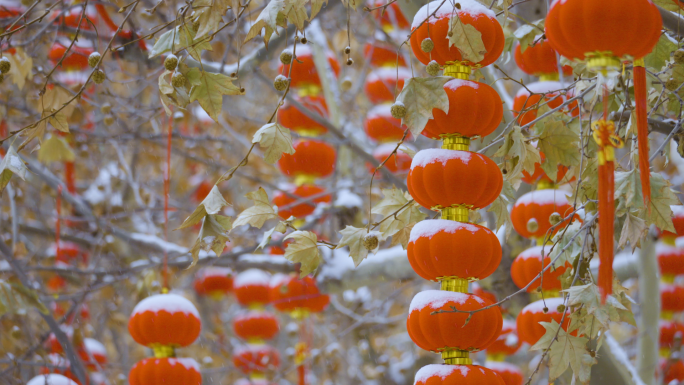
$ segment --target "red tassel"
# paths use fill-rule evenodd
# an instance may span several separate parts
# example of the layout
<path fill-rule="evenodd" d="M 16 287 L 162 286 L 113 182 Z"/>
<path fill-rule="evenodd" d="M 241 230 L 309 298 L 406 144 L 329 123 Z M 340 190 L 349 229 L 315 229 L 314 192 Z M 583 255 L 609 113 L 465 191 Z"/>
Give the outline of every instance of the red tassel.
<path fill-rule="evenodd" d="M 68 162 L 64 162 L 65 183 L 67 187 L 67 191 L 71 194 L 76 194 L 74 165 L 74 162 Z"/>
<path fill-rule="evenodd" d="M 647 110 L 646 71 L 643 65 L 643 60 L 635 60 L 633 74 L 636 109 L 638 149 L 640 177 L 644 204 L 650 212 L 651 191 L 650 190 L 650 174 L 649 155 Z"/>
<path fill-rule="evenodd" d="M 112 32 L 116 32 L 118 29 L 118 25 L 115 23 L 113 21 L 106 10 L 103 4 L 96 4 L 95 7 L 103 21 L 109 28 Z"/>
<path fill-rule="evenodd" d="M 306 374 L 306 370 L 304 365 L 302 364 L 297 367 L 298 375 L 298 385 L 306 385 L 306 380 L 305 378 Z"/>
<path fill-rule="evenodd" d="M 598 284 L 601 295 L 602 303 L 605 303 L 606 297 L 612 293 L 613 274 L 614 232 L 614 216 L 615 212 L 614 199 L 614 162 L 609 161 L 604 164 L 599 166 L 598 208 L 599 222 L 599 257 L 600 261 L 599 268 Z"/>

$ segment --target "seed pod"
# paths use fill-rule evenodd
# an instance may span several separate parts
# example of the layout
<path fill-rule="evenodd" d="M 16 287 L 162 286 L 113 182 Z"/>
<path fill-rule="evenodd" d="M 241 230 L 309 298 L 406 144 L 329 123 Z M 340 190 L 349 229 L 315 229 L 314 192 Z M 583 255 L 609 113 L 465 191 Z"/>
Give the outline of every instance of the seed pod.
<path fill-rule="evenodd" d="M 549 310 L 548 307 L 544 307 L 543 309 L 543 313 L 545 314 L 548 313 Z"/>
<path fill-rule="evenodd" d="M 285 91 L 287 88 L 289 84 L 289 79 L 282 75 L 278 75 L 275 79 L 274 82 L 274 88 L 278 91 Z"/>
<path fill-rule="evenodd" d="M 365 249 L 370 251 L 374 250 L 378 247 L 379 243 L 379 240 L 376 234 L 368 234 L 363 237 L 362 242 Z"/>
<path fill-rule="evenodd" d="M 346 48 L 345 46 L 344 53 L 348 55 L 349 54 L 351 53 L 351 49 L 348 45 Z"/>
<path fill-rule="evenodd" d="M 349 67 L 350 66 L 353 64 L 353 59 L 349 58 L 346 63 Z"/>
<path fill-rule="evenodd" d="M 678 88 L 680 84 L 676 79 L 672 78 L 670 78 L 667 82 L 666 80 L 665 86 L 669 91 L 673 91 L 674 92 Z"/>
<path fill-rule="evenodd" d="M 426 53 L 427 53 L 431 52 L 434 48 L 434 42 L 430 39 L 432 38 L 425 38 L 421 43 L 421 50 Z"/>
<path fill-rule="evenodd" d="M 109 126 L 113 124 L 114 122 L 114 117 L 111 115 L 106 115 L 103 120 L 103 123 L 107 126 Z"/>
<path fill-rule="evenodd" d="M 94 52 L 90 54 L 88 58 L 88 63 L 91 68 L 95 68 L 100 62 L 101 58 L 101 54 L 98 52 Z"/>
<path fill-rule="evenodd" d="M 559 304 L 556 309 L 559 313 L 563 313 L 565 310 L 565 305 L 563 304 Z"/>
<path fill-rule="evenodd" d="M 533 218 L 529 220 L 526 225 L 527 230 L 532 233 L 536 232 L 539 228 L 539 225 L 536 219 Z"/>
<path fill-rule="evenodd" d="M 674 53 L 674 60 L 676 64 L 684 64 L 684 50 L 680 49 L 681 50 L 676 50 Z"/>
<path fill-rule="evenodd" d="M 179 72 L 175 72 L 172 76 L 172 83 L 173 87 L 183 87 L 185 84 L 186 79 L 183 74 Z"/>
<path fill-rule="evenodd" d="M 109 103 L 105 103 L 101 106 L 100 110 L 102 114 L 109 114 L 111 111 L 111 106 Z"/>
<path fill-rule="evenodd" d="M 401 119 L 406 116 L 407 110 L 405 106 L 402 102 L 396 101 L 391 107 L 391 113 L 393 117 L 397 119 Z"/>
<path fill-rule="evenodd" d="M 563 218 L 562 217 L 559 213 L 555 212 L 549 216 L 549 220 L 550 224 L 555 226 L 556 225 L 561 222 Z"/>
<path fill-rule="evenodd" d="M 293 59 L 293 55 L 291 51 L 289 50 L 285 50 L 281 52 L 280 56 L 280 60 L 282 64 L 287 65 L 291 64 L 291 63 Z"/>
<path fill-rule="evenodd" d="M 440 68 L 439 64 L 435 61 L 434 60 L 429 63 L 428 64 L 426 68 L 427 73 L 432 76 L 436 76 L 439 74 Z"/>
<path fill-rule="evenodd" d="M 102 70 L 98 69 L 94 71 L 93 76 L 93 80 L 96 84 L 100 84 L 103 83 L 106 77 L 104 72 Z"/>
<path fill-rule="evenodd" d="M 352 82 L 350 78 L 349 77 L 345 77 L 340 84 L 340 88 L 342 91 L 346 91 L 350 90 L 352 86 Z"/>
<path fill-rule="evenodd" d="M 10 71 L 11 67 L 11 63 L 7 57 L 4 57 L 0 58 L 0 73 L 4 74 Z"/>
<path fill-rule="evenodd" d="M 302 44 L 306 44 L 308 41 L 306 37 L 302 37 L 300 40 L 300 41 Z"/>
<path fill-rule="evenodd" d="M 174 71 L 176 68 L 178 63 L 178 59 L 175 55 L 171 54 L 165 58 L 164 62 L 164 66 L 166 70 L 170 71 Z"/>

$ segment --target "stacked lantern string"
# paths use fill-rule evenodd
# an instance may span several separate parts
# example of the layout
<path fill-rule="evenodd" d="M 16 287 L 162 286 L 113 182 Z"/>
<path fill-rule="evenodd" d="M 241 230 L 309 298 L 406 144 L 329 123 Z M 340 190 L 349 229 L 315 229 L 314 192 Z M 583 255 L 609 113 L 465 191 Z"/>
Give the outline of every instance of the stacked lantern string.
<path fill-rule="evenodd" d="M 401 120 L 393 117 L 391 113 L 391 104 L 394 100 L 396 92 L 402 89 L 405 80 L 411 77 L 411 71 L 405 67 L 406 63 L 405 59 L 395 51 L 389 43 L 377 40 L 373 43 L 367 43 L 364 47 L 364 54 L 371 65 L 377 67 L 366 77 L 364 90 L 367 97 L 374 106 L 368 113 L 364 121 L 364 128 L 367 136 L 379 145 L 372 153 L 373 157 L 381 163 L 390 156 L 396 147 L 396 143 L 403 137 L 406 126 L 402 127 Z M 410 169 L 411 157 L 403 152 L 397 152 L 383 165 L 392 173 L 405 173 Z"/>
<path fill-rule="evenodd" d="M 200 385 L 202 381 L 200 373 L 199 365 L 193 358 L 177 358 L 176 349 L 188 346 L 198 338 L 201 328 L 201 322 L 198 310 L 190 301 L 180 295 L 170 293 L 153 295 L 144 299 L 136 305 L 129 320 L 128 327 L 129 332 L 136 342 L 151 349 L 154 353 L 154 357 L 141 360 L 133 366 L 129 374 L 129 385 L 141 385 L 151 383 L 156 383 L 192 385 Z"/>
<path fill-rule="evenodd" d="M 298 375 L 298 385 L 306 385 L 306 360 L 309 350 L 312 345 L 313 336 L 311 332 L 313 329 L 313 325 L 311 325 L 309 316 L 314 313 L 322 312 L 329 303 L 329 296 L 321 294 L 314 279 L 308 276 L 300 279 L 294 274 L 291 275 L 274 277 L 271 283 L 271 300 L 274 307 L 278 310 L 289 314 L 292 319 L 298 321 L 299 325 L 299 341 L 295 348 L 295 355 L 294 360 L 297 367 Z"/>
<path fill-rule="evenodd" d="M 501 378 L 492 370 L 473 365 L 468 353 L 484 349 L 498 339 L 503 322 L 500 310 L 489 300 L 468 293 L 468 282 L 485 278 L 494 272 L 501 259 L 501 246 L 495 234 L 485 227 L 469 223 L 469 211 L 486 207 L 498 197 L 503 185 L 502 174 L 495 162 L 483 155 L 468 151 L 471 136 L 483 137 L 494 131 L 502 119 L 503 109 L 497 93 L 488 85 L 467 80 L 473 68 L 489 65 L 501 55 L 504 43 L 503 31 L 493 12 L 475 1 L 460 1 L 460 8 L 436 0 L 422 7 L 414 18 L 411 45 L 414 55 L 426 65 L 433 59 L 444 68 L 444 74 L 456 78 L 443 85 L 449 99 L 449 113 L 433 110 L 434 119 L 429 121 L 423 132 L 424 137 L 443 140 L 442 149 L 420 150 L 414 157 L 407 180 L 408 189 L 415 201 L 428 209 L 441 212 L 442 219 L 421 221 L 412 228 L 407 249 L 409 262 L 418 275 L 427 280 L 440 282 L 442 290 L 430 290 L 419 293 L 412 300 L 407 321 L 409 336 L 421 349 L 440 353 L 446 365 L 428 365 L 417 372 L 415 382 L 420 385 L 440 382 L 455 383 L 503 384 Z M 448 45 L 447 33 L 450 17 L 457 17 L 465 24 L 473 25 L 481 34 L 487 53 L 481 62 L 463 61 L 459 49 Z M 434 49 L 428 54 L 420 49 L 427 37 L 434 43 Z"/>
<path fill-rule="evenodd" d="M 329 203 L 332 197 L 325 193 L 325 189 L 314 184 L 317 179 L 326 177 L 332 174 L 335 168 L 336 154 L 335 148 L 318 139 L 299 139 L 293 143 L 295 154 L 283 154 L 277 165 L 282 173 L 294 179 L 295 186 L 286 192 L 279 192 L 275 194 L 273 201 L 278 207 L 288 207 L 278 213 L 284 220 L 292 216 L 299 218 L 305 217 L 314 211 L 316 203 Z M 296 92 L 295 100 L 307 109 L 324 117 L 328 115 L 325 99 L 321 94 L 321 80 L 315 66 L 313 55 L 309 47 L 304 44 L 298 44 L 294 53 L 297 58 L 292 58 L 292 50 L 285 50 L 290 56 L 289 62 L 294 64 L 281 64 L 278 71 L 284 76 L 290 76 L 290 88 Z M 281 125 L 288 128 L 302 137 L 314 138 L 327 133 L 327 129 L 293 105 L 287 103 L 278 110 L 278 119 Z M 327 60 L 336 77 L 339 72 L 339 65 L 334 56 L 328 54 Z M 313 201 L 297 204 L 295 202 L 311 197 Z"/>
<path fill-rule="evenodd" d="M 234 281 L 234 293 L 238 302 L 247 308 L 245 312 L 240 314 L 234 318 L 233 323 L 235 334 L 246 341 L 246 345 L 235 348 L 233 355 L 233 364 L 243 373 L 249 376 L 249 381 L 266 382 L 266 373 L 277 369 L 280 364 L 280 355 L 277 349 L 265 343 L 276 336 L 279 330 L 279 323 L 274 314 L 265 310 L 265 306 L 270 303 L 270 275 L 262 270 L 254 269 L 249 269 L 237 275 Z"/>
<path fill-rule="evenodd" d="M 661 319 L 659 323 L 659 342 L 661 359 L 660 366 L 666 384 L 674 380 L 680 381 L 684 380 L 684 361 L 674 352 L 673 348 L 679 349 L 684 335 L 684 325 L 677 313 L 684 311 L 684 288 L 675 283 L 675 278 L 684 274 L 684 248 L 677 246 L 675 241 L 678 236 L 684 235 L 684 206 L 670 206 L 673 213 L 673 222 L 676 232 L 662 231 L 660 242 L 656 243 L 656 254 L 661 276 Z"/>
<path fill-rule="evenodd" d="M 551 6 L 545 22 L 546 35 L 551 46 L 560 54 L 572 60 L 586 60 L 588 70 L 606 74 L 608 70 L 619 69 L 622 60 L 634 59 L 634 83 L 637 120 L 639 163 L 643 196 L 646 207 L 650 207 L 650 174 L 649 161 L 645 70 L 643 58 L 655 47 L 661 34 L 662 22 L 658 8 L 650 0 L 632 0 L 627 8 L 623 1 L 615 0 L 596 1 L 592 0 L 556 0 Z M 607 87 L 604 91 L 604 118 L 594 123 L 593 136 L 598 145 L 599 180 L 598 197 L 599 235 L 599 271 L 598 284 L 603 302 L 612 292 L 613 274 L 612 267 L 614 252 L 614 178 L 615 148 L 622 147 L 623 141 L 616 135 L 614 122 L 608 120 Z"/>

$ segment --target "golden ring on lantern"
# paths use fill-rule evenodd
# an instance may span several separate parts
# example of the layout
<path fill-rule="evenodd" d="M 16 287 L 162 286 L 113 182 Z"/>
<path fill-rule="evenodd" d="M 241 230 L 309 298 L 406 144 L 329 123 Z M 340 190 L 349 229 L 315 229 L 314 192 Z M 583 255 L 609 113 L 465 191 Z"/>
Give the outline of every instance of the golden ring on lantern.
<path fill-rule="evenodd" d="M 441 219 L 461 222 L 468 223 L 469 219 L 468 215 L 473 206 L 470 205 L 455 204 L 449 207 L 444 207 L 440 205 L 435 206 L 431 207 L 431 211 L 441 211 Z"/>
<path fill-rule="evenodd" d="M 449 76 L 455 78 L 464 80 L 468 80 L 472 72 L 472 68 L 477 69 L 481 68 L 481 64 L 471 65 L 467 62 L 459 61 L 447 61 L 443 67 L 444 76 Z"/>
<path fill-rule="evenodd" d="M 560 77 L 558 73 L 541 73 L 543 74 L 539 74 L 539 80 L 542 81 L 557 81 L 561 78 Z"/>
<path fill-rule="evenodd" d="M 469 149 L 470 138 L 463 136 L 459 134 L 441 134 L 439 135 L 442 140 L 442 149 L 455 150 L 464 151 L 468 151 Z"/>
<path fill-rule="evenodd" d="M 176 355 L 175 353 L 175 349 L 173 345 L 164 345 L 155 343 L 149 346 L 153 351 L 155 358 L 166 358 L 175 357 Z"/>
<path fill-rule="evenodd" d="M 452 348 L 446 347 L 440 351 L 442 358 L 446 364 L 451 365 L 472 365 L 472 361 L 469 355 L 469 351 Z"/>
<path fill-rule="evenodd" d="M 595 52 L 586 53 L 585 56 L 587 60 L 587 69 L 593 72 L 601 71 L 605 75 L 608 70 L 618 70 L 621 66 L 620 60 L 616 57 L 615 57 L 611 51 L 597 51 Z"/>

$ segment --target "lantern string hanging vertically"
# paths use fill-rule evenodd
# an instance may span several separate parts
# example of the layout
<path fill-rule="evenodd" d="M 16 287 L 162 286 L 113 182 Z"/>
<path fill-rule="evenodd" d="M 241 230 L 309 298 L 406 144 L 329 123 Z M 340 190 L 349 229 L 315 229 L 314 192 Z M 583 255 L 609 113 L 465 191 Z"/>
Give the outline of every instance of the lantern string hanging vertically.
<path fill-rule="evenodd" d="M 313 341 L 313 336 L 310 315 L 321 312 L 328 306 L 330 300 L 328 295 L 321 294 L 313 277 L 307 276 L 301 279 L 295 274 L 274 276 L 270 286 L 271 300 L 275 309 L 289 314 L 291 318 L 299 323 L 299 340 L 295 347 L 295 363 L 298 373 L 298 385 L 306 385 L 306 360 Z"/>
<path fill-rule="evenodd" d="M 236 368 L 249 377 L 249 381 L 259 381 L 267 379 L 266 373 L 276 369 L 280 364 L 280 355 L 277 349 L 267 344 L 266 341 L 274 338 L 279 331 L 279 323 L 274 314 L 266 310 L 265 306 L 271 302 L 270 284 L 271 276 L 262 270 L 250 269 L 237 274 L 233 284 L 234 293 L 239 304 L 248 309 L 234 318 L 233 323 L 235 334 L 246 341 L 245 345 L 237 347 L 233 353 L 233 362 Z"/>
<path fill-rule="evenodd" d="M 503 176 L 495 162 L 483 155 L 469 151 L 470 137 L 483 137 L 494 131 L 502 119 L 503 107 L 497 93 L 488 85 L 468 80 L 472 68 L 492 64 L 502 53 L 504 41 L 503 31 L 493 12 L 475 1 L 460 1 L 458 7 L 438 1 L 422 6 L 414 19 L 410 45 L 416 57 L 425 64 L 435 59 L 444 69 L 445 75 L 456 78 L 443 85 L 449 99 L 449 113 L 433 110 L 434 118 L 428 122 L 422 134 L 427 137 L 442 140 L 442 149 L 421 150 L 415 155 L 407 179 L 408 189 L 415 201 L 428 209 L 441 212 L 442 219 L 421 221 L 412 229 L 407 250 L 409 261 L 416 272 L 425 279 L 440 282 L 441 290 L 429 290 L 418 293 L 411 302 L 407 323 L 408 334 L 421 349 L 440 353 L 446 365 L 428 365 L 416 374 L 415 384 L 426 384 L 433 378 L 448 383 L 504 384 L 494 371 L 473 365 L 468 353 L 484 349 L 498 339 L 503 322 L 500 310 L 489 300 L 468 293 L 469 282 L 485 278 L 494 272 L 501 259 L 501 246 L 495 234 L 485 227 L 469 223 L 469 211 L 486 207 L 498 197 L 503 185 Z M 477 63 L 463 60 L 457 47 L 450 47 L 447 36 L 450 17 L 457 17 L 465 24 L 472 25 L 480 32 L 487 51 L 483 60 Z M 428 38 L 435 44 L 428 54 L 421 49 L 422 42 Z M 454 309 L 472 313 L 453 312 Z"/>
<path fill-rule="evenodd" d="M 662 22 L 658 8 L 650 0 L 630 0 L 627 5 L 624 1 L 612 0 L 597 1 L 591 0 L 556 0 L 551 6 L 546 19 L 546 35 L 552 47 L 560 54 L 572 60 L 586 60 L 588 69 L 597 72 L 605 73 L 620 67 L 620 61 L 627 57 L 634 58 L 634 79 L 637 119 L 639 162 L 642 189 L 645 206 L 650 208 L 650 176 L 648 143 L 645 70 L 643 66 L 643 59 L 656 45 L 661 34 Z M 599 252 L 600 262 L 598 284 L 601 291 L 602 302 L 612 291 L 613 231 L 614 207 L 613 201 L 614 179 L 614 149 L 622 146 L 622 141 L 615 133 L 614 124 L 607 119 L 607 95 L 604 95 L 604 118 L 594 124 L 594 137 L 599 147 Z"/>

